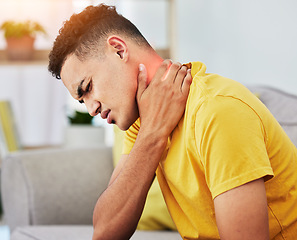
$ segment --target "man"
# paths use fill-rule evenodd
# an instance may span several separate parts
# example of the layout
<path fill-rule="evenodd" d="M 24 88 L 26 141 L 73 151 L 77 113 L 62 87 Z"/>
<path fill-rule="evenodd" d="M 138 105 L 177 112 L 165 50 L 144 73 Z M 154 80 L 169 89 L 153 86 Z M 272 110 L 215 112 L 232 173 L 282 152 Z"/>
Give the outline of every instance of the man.
<path fill-rule="evenodd" d="M 205 74 L 206 68 L 202 63 L 194 62 L 183 66 L 163 59 L 154 51 L 134 25 L 116 12 L 115 8 L 104 5 L 89 7 L 77 15 L 73 15 L 60 31 L 50 55 L 49 69 L 54 76 L 61 79 L 73 97 L 79 101 L 85 103 L 91 116 L 101 113 L 101 117 L 127 131 L 123 156 L 113 173 L 108 187 L 98 200 L 94 212 L 94 232 L 93 239 L 129 239 L 135 230 L 143 208 L 148 191 L 156 173 L 168 208 L 181 236 L 185 239 L 297 239 L 297 173 L 297 150 L 273 117 L 261 102 L 239 83 L 215 74 Z"/>

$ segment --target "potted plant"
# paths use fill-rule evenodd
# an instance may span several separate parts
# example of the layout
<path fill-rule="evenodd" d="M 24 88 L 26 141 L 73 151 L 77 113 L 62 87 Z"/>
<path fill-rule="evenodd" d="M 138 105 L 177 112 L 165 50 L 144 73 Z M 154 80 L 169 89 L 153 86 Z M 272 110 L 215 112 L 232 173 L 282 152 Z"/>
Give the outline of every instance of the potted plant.
<path fill-rule="evenodd" d="M 71 124 L 85 124 L 90 125 L 92 124 L 93 116 L 92 116 L 87 112 L 83 112 L 75 110 L 73 115 L 72 116 L 68 116 L 68 118 Z"/>
<path fill-rule="evenodd" d="M 1 25 L 0 29 L 4 31 L 4 36 L 6 40 L 7 46 L 6 48 L 8 60 L 28 60 L 32 59 L 34 50 L 34 46 L 35 38 L 38 33 L 46 34 L 45 30 L 38 22 L 30 21 L 21 22 L 11 21 L 6 21 Z"/>
<path fill-rule="evenodd" d="M 73 110 L 72 114 L 68 114 L 69 124 L 66 128 L 65 137 L 65 145 L 69 147 L 82 147 L 99 146 L 105 143 L 105 132 L 104 127 L 94 125 L 93 122 L 94 117 L 90 116 L 88 112 L 83 111 L 79 110 Z"/>

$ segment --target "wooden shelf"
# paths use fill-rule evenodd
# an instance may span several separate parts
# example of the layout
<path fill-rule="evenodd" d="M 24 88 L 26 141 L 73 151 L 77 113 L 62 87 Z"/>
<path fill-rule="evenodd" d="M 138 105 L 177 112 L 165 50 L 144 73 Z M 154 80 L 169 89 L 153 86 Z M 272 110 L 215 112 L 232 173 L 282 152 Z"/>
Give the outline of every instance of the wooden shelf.
<path fill-rule="evenodd" d="M 33 59 L 28 61 L 14 61 L 7 59 L 6 53 L 5 50 L 0 50 L 0 65 L 37 65 L 35 64 L 47 65 L 48 63 L 48 55 L 50 51 L 51 50 L 35 50 L 33 57 Z"/>

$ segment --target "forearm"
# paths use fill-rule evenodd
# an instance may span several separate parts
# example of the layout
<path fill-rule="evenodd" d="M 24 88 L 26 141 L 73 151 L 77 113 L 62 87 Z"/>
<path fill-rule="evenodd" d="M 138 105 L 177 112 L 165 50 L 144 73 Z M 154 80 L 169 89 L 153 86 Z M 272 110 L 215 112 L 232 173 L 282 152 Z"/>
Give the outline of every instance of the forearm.
<path fill-rule="evenodd" d="M 159 68 L 148 86 L 146 69 L 142 65 L 138 77 L 138 87 L 136 97 L 139 114 L 141 121 L 141 125 L 133 148 L 125 162 L 113 176 L 111 181 L 105 192 L 99 198 L 95 208 L 93 220 L 94 222 L 94 231 L 93 240 L 112 239 L 129 239 L 135 230 L 143 209 L 148 191 L 150 187 L 160 160 L 168 141 L 168 137 L 180 120 L 184 112 L 191 82 L 191 73 L 179 64 L 173 64 L 169 61 L 164 61 Z"/>
<path fill-rule="evenodd" d="M 151 134 L 143 133 L 140 131 L 132 150 L 119 173 L 116 177 L 110 184 L 103 194 L 99 198 L 94 211 L 94 231 L 93 240 L 102 239 L 129 239 L 135 230 L 143 209 L 148 191 L 150 187 L 154 177 L 156 169 L 167 142 L 167 138 L 157 138 L 155 134 Z"/>

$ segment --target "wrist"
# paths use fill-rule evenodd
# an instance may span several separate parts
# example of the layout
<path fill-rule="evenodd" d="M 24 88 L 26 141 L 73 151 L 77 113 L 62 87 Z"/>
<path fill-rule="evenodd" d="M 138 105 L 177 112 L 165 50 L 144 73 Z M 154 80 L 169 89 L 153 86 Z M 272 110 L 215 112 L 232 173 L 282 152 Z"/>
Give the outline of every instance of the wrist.
<path fill-rule="evenodd" d="M 141 142 L 143 145 L 147 146 L 148 149 L 151 149 L 155 151 L 158 150 L 163 151 L 167 145 L 168 140 L 168 136 L 166 134 L 162 134 L 160 131 L 156 132 L 152 131 L 149 131 L 140 127 L 137 138 L 137 141 Z"/>

